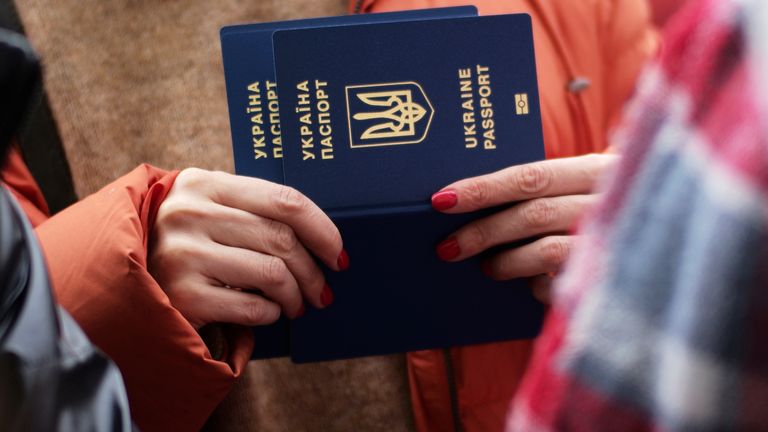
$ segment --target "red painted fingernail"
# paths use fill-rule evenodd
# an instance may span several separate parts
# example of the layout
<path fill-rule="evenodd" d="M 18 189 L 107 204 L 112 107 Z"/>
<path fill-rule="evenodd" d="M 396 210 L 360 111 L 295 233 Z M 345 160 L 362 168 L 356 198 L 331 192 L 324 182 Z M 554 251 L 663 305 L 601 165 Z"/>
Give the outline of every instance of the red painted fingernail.
<path fill-rule="evenodd" d="M 349 258 L 348 254 L 344 248 L 341 252 L 337 259 L 337 265 L 341 271 L 346 270 L 349 268 L 350 261 Z"/>
<path fill-rule="evenodd" d="M 320 299 L 322 305 L 325 307 L 329 306 L 333 301 L 334 297 L 333 293 L 328 285 L 329 284 L 325 284 L 322 291 Z"/>
<path fill-rule="evenodd" d="M 446 240 L 440 243 L 436 248 L 436 252 L 439 258 L 445 261 L 448 261 L 458 257 L 461 251 L 457 240 L 455 237 L 451 237 Z"/>
<path fill-rule="evenodd" d="M 451 190 L 446 190 L 448 191 L 443 191 L 433 194 L 431 198 L 431 201 L 433 208 L 439 211 L 444 211 L 449 209 L 453 207 L 457 204 L 458 198 L 457 193 Z"/>
<path fill-rule="evenodd" d="M 295 318 L 299 318 L 303 316 L 305 314 L 306 310 L 305 306 L 303 303 L 300 308 L 295 317 Z"/>

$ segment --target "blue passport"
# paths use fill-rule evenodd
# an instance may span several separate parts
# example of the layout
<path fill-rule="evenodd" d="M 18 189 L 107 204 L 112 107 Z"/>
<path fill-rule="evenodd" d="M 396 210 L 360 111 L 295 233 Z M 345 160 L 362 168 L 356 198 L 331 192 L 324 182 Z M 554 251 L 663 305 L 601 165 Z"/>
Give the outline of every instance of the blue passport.
<path fill-rule="evenodd" d="M 450 264 L 438 261 L 433 247 L 456 229 L 483 214 L 449 216 L 435 213 L 428 204 L 431 194 L 452 181 L 544 158 L 530 17 L 523 15 L 473 17 L 475 10 L 441 10 L 442 16 L 386 14 L 391 18 L 356 23 L 334 19 L 236 27 L 221 30 L 237 172 L 291 185 L 302 191 L 328 212 L 340 229 L 353 263 L 344 273 L 326 272 L 326 277 L 335 294 L 334 304 L 323 311 L 310 310 L 300 319 L 254 330 L 257 338 L 255 358 L 289 354 L 297 363 L 534 337 L 540 329 L 543 310 L 522 281 L 494 282 L 481 275 L 479 259 Z M 260 123 L 245 114 L 262 114 Z M 264 60 L 267 52 L 275 59 Z"/>
<path fill-rule="evenodd" d="M 350 270 L 341 273 L 327 272 L 326 278 L 336 295 L 334 305 L 324 310 L 308 310 L 305 316 L 290 323 L 290 355 L 295 362 L 306 362 L 534 337 L 540 330 L 543 308 L 532 296 L 524 281 L 495 282 L 481 275 L 480 258 L 459 263 L 440 262 L 433 247 L 456 229 L 481 215 L 441 215 L 431 209 L 430 195 L 453 181 L 544 158 L 531 22 L 529 15 L 503 15 L 276 31 L 273 40 L 283 146 L 283 172 L 285 183 L 303 192 L 329 214 L 340 229 L 351 258 Z"/>
<path fill-rule="evenodd" d="M 284 183 L 282 160 L 283 156 L 274 66 L 273 33 L 277 30 L 324 27 L 412 20 L 440 19 L 450 17 L 477 16 L 477 9 L 473 6 L 456 7 L 374 14 L 355 15 L 229 26 L 222 28 L 220 33 L 236 173 L 260 178 L 278 183 Z M 289 329 L 287 320 L 281 319 L 277 324 L 253 328 L 256 342 L 252 358 L 267 358 L 289 355 Z"/>
<path fill-rule="evenodd" d="M 277 30 L 324 27 L 412 20 L 438 19 L 450 17 L 477 16 L 477 9 L 473 6 L 458 7 L 386 13 L 356 15 L 228 26 L 222 28 L 220 33 L 236 174 L 256 177 L 275 182 L 283 183 L 282 161 L 282 148 L 274 66 L 273 33 Z"/>

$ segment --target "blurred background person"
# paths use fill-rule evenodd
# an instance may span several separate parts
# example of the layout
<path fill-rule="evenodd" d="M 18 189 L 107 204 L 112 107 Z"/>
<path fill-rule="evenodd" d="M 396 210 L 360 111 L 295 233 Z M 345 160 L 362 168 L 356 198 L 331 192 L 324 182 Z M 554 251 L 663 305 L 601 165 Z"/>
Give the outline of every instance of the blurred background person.
<path fill-rule="evenodd" d="M 581 230 L 583 236 L 556 287 L 553 306 L 506 427 L 510 431 L 610 430 L 635 431 L 768 431 L 768 351 L 766 347 L 768 300 L 768 212 L 768 85 L 768 4 L 762 1 L 703 0 L 691 2 L 668 26 L 661 55 L 642 75 L 638 92 L 613 143 L 624 157 L 601 189 L 606 193 Z"/>

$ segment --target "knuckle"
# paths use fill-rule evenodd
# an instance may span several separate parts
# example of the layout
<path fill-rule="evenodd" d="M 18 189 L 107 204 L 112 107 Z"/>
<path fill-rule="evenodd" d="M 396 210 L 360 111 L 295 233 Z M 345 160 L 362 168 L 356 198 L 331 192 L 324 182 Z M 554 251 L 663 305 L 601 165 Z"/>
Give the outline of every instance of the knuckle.
<path fill-rule="evenodd" d="M 489 200 L 490 194 L 488 184 L 479 180 L 472 180 L 466 185 L 462 199 L 468 201 L 471 206 L 476 207 L 482 207 Z"/>
<path fill-rule="evenodd" d="M 551 171 L 545 164 L 539 163 L 535 163 L 522 166 L 520 170 L 516 173 L 515 183 L 522 194 L 529 195 L 533 195 L 538 194 L 545 190 L 551 183 L 552 175 Z"/>
<path fill-rule="evenodd" d="M 195 221 L 200 219 L 204 214 L 199 206 L 190 205 L 188 201 L 175 199 L 173 200 L 168 200 L 163 203 L 158 211 L 155 221 L 156 225 L 178 226 L 187 225 L 194 225 Z"/>
<path fill-rule="evenodd" d="M 544 199 L 536 199 L 524 204 L 521 211 L 524 222 L 528 227 L 535 228 L 544 228 L 552 224 L 556 211 L 555 205 L 551 201 Z"/>
<path fill-rule="evenodd" d="M 469 249 L 478 250 L 483 250 L 489 243 L 490 239 L 489 234 L 486 229 L 482 224 L 477 223 L 467 226 L 464 239 L 465 244 Z"/>
<path fill-rule="evenodd" d="M 570 253 L 570 242 L 564 238 L 549 238 L 544 244 L 541 249 L 541 254 L 542 260 L 546 266 L 550 271 L 554 271 L 560 268 L 560 267 L 567 259 Z"/>
<path fill-rule="evenodd" d="M 283 186 L 275 196 L 274 203 L 275 207 L 280 214 L 287 215 L 295 214 L 304 211 L 307 205 L 307 200 L 299 191 L 291 187 Z"/>
<path fill-rule="evenodd" d="M 245 310 L 246 320 L 252 323 L 260 323 L 267 324 L 276 321 L 279 317 L 279 310 L 263 301 L 252 301 L 247 304 Z"/>
<path fill-rule="evenodd" d="M 191 167 L 183 170 L 179 173 L 174 183 L 174 185 L 191 188 L 196 188 L 199 186 L 207 184 L 210 172 L 199 168 Z"/>
<path fill-rule="evenodd" d="M 269 256 L 263 266 L 263 283 L 269 286 L 274 286 L 282 284 L 285 279 L 286 279 L 288 271 L 287 267 L 282 260 L 273 256 Z"/>
<path fill-rule="evenodd" d="M 272 243 L 272 248 L 279 254 L 286 254 L 294 250 L 298 245 L 298 239 L 290 226 L 273 220 L 271 223 L 271 230 L 273 234 Z"/>

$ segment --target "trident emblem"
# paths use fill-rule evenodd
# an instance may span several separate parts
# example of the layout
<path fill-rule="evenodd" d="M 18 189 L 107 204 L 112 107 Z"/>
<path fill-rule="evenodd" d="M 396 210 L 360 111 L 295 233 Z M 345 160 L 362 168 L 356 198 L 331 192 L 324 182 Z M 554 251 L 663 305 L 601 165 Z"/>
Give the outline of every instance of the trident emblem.
<path fill-rule="evenodd" d="M 411 136 L 415 135 L 415 123 L 422 119 L 427 112 L 422 106 L 412 101 L 412 94 L 410 90 L 357 94 L 358 98 L 370 106 L 392 107 L 385 111 L 360 113 L 354 115 L 353 119 L 362 121 L 374 119 L 391 120 L 370 127 L 360 136 L 363 140 L 368 139 L 398 137 Z"/>
<path fill-rule="evenodd" d="M 407 82 L 361 86 L 350 86 L 346 88 L 347 93 L 348 115 L 350 130 L 351 148 L 419 143 L 426 137 L 434 111 L 422 89 L 417 83 Z"/>

